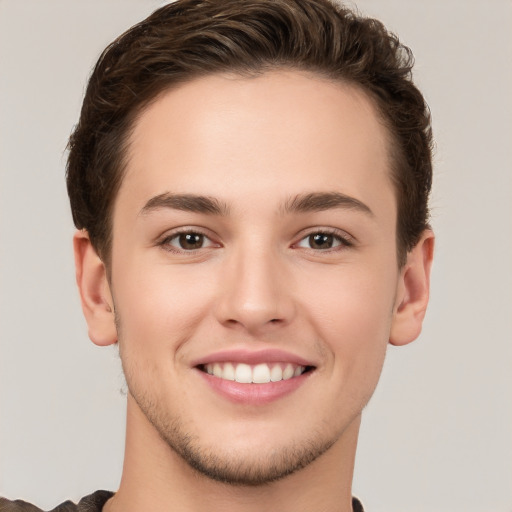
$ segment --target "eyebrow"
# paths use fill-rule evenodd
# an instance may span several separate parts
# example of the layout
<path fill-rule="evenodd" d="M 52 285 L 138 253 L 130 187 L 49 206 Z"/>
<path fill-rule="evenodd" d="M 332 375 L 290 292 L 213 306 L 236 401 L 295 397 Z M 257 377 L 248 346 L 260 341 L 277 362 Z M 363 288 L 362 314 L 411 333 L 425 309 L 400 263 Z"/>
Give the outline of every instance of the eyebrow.
<path fill-rule="evenodd" d="M 166 192 L 149 199 L 141 210 L 139 214 L 144 215 L 156 210 L 163 208 L 168 208 L 191 212 L 222 216 L 227 216 L 229 213 L 229 207 L 224 203 L 213 197 L 190 194 L 173 194 Z"/>
<path fill-rule="evenodd" d="M 339 208 L 356 210 L 371 216 L 374 214 L 368 206 L 356 198 L 337 192 L 314 192 L 294 196 L 285 202 L 281 210 L 282 214 L 316 212 Z M 159 209 L 168 208 L 190 212 L 221 216 L 228 216 L 230 211 L 229 206 L 216 198 L 207 196 L 190 194 L 173 194 L 166 192 L 149 199 L 139 213 L 143 215 Z"/>
<path fill-rule="evenodd" d="M 298 195 L 287 201 L 284 205 L 284 213 L 304 213 L 309 212 L 322 211 L 339 208 L 355 210 L 373 217 L 374 215 L 372 211 L 366 204 L 359 200 L 350 196 L 337 192 L 317 192 Z"/>

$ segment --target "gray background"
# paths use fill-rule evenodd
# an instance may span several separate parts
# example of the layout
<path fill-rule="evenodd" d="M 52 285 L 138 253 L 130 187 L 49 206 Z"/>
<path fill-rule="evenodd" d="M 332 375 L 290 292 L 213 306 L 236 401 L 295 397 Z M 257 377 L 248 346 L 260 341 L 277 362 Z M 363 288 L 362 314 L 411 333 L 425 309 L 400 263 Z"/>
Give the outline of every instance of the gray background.
<path fill-rule="evenodd" d="M 381 19 L 413 49 L 417 60 L 416 77 L 432 109 L 437 142 L 435 187 L 432 204 L 437 243 L 431 303 L 421 339 L 405 348 L 391 348 L 379 388 L 364 415 L 354 485 L 370 512 L 473 511 L 512 511 L 512 172 L 512 42 L 511 38 L 512 2 L 508 0 L 473 1 L 467 0 L 421 1 L 365 0 L 358 3 L 361 11 Z M 98 488 L 116 489 L 121 475 L 124 428 L 123 380 L 115 348 L 100 349 L 89 343 L 75 288 L 71 246 L 72 228 L 63 178 L 66 139 L 78 116 L 85 80 L 101 49 L 118 34 L 162 3 L 150 0 L 0 0 L 0 495 L 23 498 L 47 509 L 68 498 L 75 499 Z"/>

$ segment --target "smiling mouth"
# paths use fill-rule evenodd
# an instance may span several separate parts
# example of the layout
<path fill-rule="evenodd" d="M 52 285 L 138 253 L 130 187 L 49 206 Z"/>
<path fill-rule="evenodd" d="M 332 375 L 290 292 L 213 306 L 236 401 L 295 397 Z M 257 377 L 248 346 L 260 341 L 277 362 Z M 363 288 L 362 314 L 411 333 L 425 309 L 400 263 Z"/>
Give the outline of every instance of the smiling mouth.
<path fill-rule="evenodd" d="M 199 370 L 223 380 L 233 381 L 245 384 L 263 384 L 273 382 L 278 382 L 293 379 L 313 370 L 314 366 L 303 366 L 291 363 L 263 363 L 252 365 L 244 363 L 223 362 L 198 365 Z"/>

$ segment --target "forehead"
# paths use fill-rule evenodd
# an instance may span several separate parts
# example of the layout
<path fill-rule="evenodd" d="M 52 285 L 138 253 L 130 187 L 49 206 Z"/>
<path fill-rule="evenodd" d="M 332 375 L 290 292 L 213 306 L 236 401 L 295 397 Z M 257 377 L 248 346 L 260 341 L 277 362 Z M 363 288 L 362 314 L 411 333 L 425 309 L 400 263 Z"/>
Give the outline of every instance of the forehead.
<path fill-rule="evenodd" d="M 195 80 L 163 93 L 141 114 L 134 127 L 129 143 L 128 165 L 118 197 L 142 206 L 149 198 L 166 192 L 214 195 L 229 202 L 234 198 L 239 200 L 260 193 L 267 199 L 271 190 L 276 198 L 314 191 L 337 191 L 349 194 L 366 202 L 373 202 L 372 195 L 382 195 L 383 187 L 392 195 L 387 134 L 371 100 L 358 88 L 298 71 L 276 71 L 250 78 L 234 75 L 213 75 Z"/>

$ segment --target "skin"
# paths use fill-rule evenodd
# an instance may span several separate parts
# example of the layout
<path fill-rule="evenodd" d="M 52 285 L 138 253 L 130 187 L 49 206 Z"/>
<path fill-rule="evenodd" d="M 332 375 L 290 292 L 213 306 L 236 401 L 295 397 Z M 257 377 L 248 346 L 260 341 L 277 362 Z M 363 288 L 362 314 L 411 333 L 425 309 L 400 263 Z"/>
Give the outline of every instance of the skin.
<path fill-rule="evenodd" d="M 377 385 L 388 343 L 403 345 L 418 337 L 427 304 L 434 235 L 428 230 L 398 269 L 396 246 L 396 201 L 389 173 L 389 145 L 386 133 L 369 98 L 356 88 L 299 72 L 275 71 L 251 79 L 219 74 L 192 81 L 162 95 L 141 115 L 134 128 L 129 147 L 129 163 L 114 207 L 111 280 L 84 231 L 75 235 L 77 278 L 91 339 L 100 346 L 118 343 L 129 390 L 125 463 L 119 492 L 107 504 L 106 511 L 165 510 L 208 511 L 349 511 L 353 468 L 361 413 Z M 280 348 L 313 362 L 315 369 L 294 393 L 264 405 L 236 404 L 215 393 L 192 364 L 203 356 L 224 349 L 258 350 Z M 229 210 L 223 215 L 179 210 L 168 206 L 146 207 L 163 194 L 191 194 L 213 198 Z M 312 211 L 286 209 L 295 198 L 314 193 L 339 193 L 356 200 L 367 208 L 344 204 Z M 181 248 L 175 230 L 204 233 L 204 245 L 192 251 Z M 335 232 L 332 249 L 312 245 L 310 235 Z"/>

